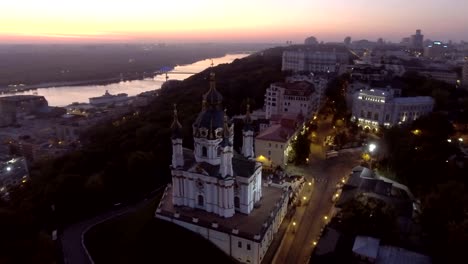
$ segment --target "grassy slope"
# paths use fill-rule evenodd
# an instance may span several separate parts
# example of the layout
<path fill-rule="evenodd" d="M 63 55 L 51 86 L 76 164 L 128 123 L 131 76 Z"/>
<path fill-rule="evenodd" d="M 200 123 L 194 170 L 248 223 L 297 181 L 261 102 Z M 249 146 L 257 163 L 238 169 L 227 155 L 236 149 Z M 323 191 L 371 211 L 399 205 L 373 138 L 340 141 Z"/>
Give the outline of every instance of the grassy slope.
<path fill-rule="evenodd" d="M 137 212 L 128 214 L 103 223 L 94 227 L 86 234 L 85 239 L 89 251 L 96 263 L 185 263 L 189 262 L 200 263 L 234 263 L 231 259 L 216 247 L 201 237 L 191 232 L 173 224 L 154 218 L 154 214 L 157 202 L 160 200 L 156 199 L 149 204 L 139 209 Z"/>

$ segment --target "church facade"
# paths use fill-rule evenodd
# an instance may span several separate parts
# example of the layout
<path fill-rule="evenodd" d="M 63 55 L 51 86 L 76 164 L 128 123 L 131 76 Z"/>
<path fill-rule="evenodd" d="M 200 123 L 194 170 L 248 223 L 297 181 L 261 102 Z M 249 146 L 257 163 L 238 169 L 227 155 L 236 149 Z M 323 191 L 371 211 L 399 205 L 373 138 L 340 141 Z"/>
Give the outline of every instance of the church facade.
<path fill-rule="evenodd" d="M 262 175 L 262 164 L 255 160 L 254 149 L 254 134 L 249 108 L 244 121 L 242 154 L 236 153 L 233 148 L 234 130 L 234 125 L 222 107 L 222 95 L 216 90 L 214 73 L 210 73 L 210 90 L 203 95 L 202 108 L 192 126 L 194 143 L 193 150 L 183 148 L 182 126 L 178 120 L 178 112 L 174 106 L 174 118 L 171 125 L 172 133 L 172 163 L 171 167 L 172 183 L 168 186 L 156 212 L 156 217 L 175 223 L 200 234 L 215 244 L 226 253 L 239 261 L 247 263 L 260 263 L 286 213 L 289 196 L 287 189 L 269 186 L 263 186 Z"/>

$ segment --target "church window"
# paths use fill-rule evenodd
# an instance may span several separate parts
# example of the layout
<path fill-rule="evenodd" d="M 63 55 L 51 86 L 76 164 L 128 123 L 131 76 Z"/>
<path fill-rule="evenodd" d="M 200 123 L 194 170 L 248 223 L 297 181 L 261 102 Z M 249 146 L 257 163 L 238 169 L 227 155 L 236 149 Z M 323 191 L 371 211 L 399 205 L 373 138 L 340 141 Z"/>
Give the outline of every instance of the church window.
<path fill-rule="evenodd" d="M 222 136 L 222 130 L 220 129 L 219 128 L 216 132 L 216 136 L 217 138 L 221 138 Z"/>
<path fill-rule="evenodd" d="M 202 195 L 198 195 L 198 205 L 200 206 L 204 206 L 204 197 Z"/>
<path fill-rule="evenodd" d="M 201 191 L 203 191 L 204 187 L 204 184 L 202 180 L 198 179 L 196 183 L 197 184 L 197 188 Z"/>
<path fill-rule="evenodd" d="M 203 128 L 201 130 L 200 128 L 200 133 L 201 137 L 207 137 L 208 134 L 208 130 Z"/>
<path fill-rule="evenodd" d="M 204 145 L 202 148 L 202 157 L 207 157 L 207 149 Z"/>
<path fill-rule="evenodd" d="M 240 241 L 238 241 L 238 247 L 241 248 L 242 248 L 242 242 Z"/>
<path fill-rule="evenodd" d="M 240 199 L 237 195 L 235 198 L 234 196 L 234 202 L 235 208 L 240 208 Z"/>

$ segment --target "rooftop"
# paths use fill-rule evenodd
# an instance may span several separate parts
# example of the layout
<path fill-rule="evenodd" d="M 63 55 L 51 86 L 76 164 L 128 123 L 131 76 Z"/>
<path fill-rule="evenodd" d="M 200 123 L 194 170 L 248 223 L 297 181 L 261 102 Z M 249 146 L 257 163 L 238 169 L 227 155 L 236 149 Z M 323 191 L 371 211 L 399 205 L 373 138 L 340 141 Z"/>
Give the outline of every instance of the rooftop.
<path fill-rule="evenodd" d="M 198 219 L 197 225 L 213 228 L 213 223 L 218 224 L 217 230 L 227 233 L 232 233 L 233 229 L 238 229 L 238 235 L 251 240 L 256 236 L 261 236 L 256 240 L 261 240 L 266 230 L 271 223 L 276 212 L 281 208 L 281 202 L 287 197 L 287 192 L 280 188 L 262 186 L 262 197 L 260 201 L 255 207 L 253 211 L 248 215 L 236 212 L 233 217 L 227 218 L 220 217 L 213 213 L 209 213 L 202 210 L 186 207 L 174 206 L 172 202 L 172 187 L 168 186 L 158 209 L 158 214 L 169 217 L 174 217 L 186 222 L 193 222 L 193 218 Z M 179 216 L 175 215 L 179 212 Z"/>
<path fill-rule="evenodd" d="M 297 81 L 293 82 L 278 82 L 273 84 L 273 85 L 281 87 L 285 89 L 285 95 L 307 96 L 311 95 L 315 90 L 315 88 L 313 84 L 309 82 L 305 81 Z"/>
<path fill-rule="evenodd" d="M 414 252 L 401 248 L 389 246 L 380 246 L 376 262 L 378 264 L 427 264 L 431 263 L 430 257 Z"/>
<path fill-rule="evenodd" d="M 396 210 L 399 215 L 406 216 L 412 216 L 412 203 L 411 194 L 403 185 L 390 182 L 379 179 L 377 177 L 372 171 L 360 166 L 354 168 L 350 177 L 343 187 L 341 196 L 335 205 L 340 208 L 356 197 L 361 194 L 370 197 L 381 200 L 388 204 L 391 204 Z"/>
<path fill-rule="evenodd" d="M 184 170 L 188 170 L 194 168 L 197 172 L 213 177 L 219 177 L 219 165 L 214 165 L 204 162 L 197 163 L 193 154 L 193 150 L 189 149 L 183 149 L 184 161 Z M 235 152 L 232 160 L 233 166 L 234 176 L 246 177 L 248 178 L 253 175 L 257 168 L 261 167 L 262 165 L 253 160 L 250 160 L 239 154 Z"/>
<path fill-rule="evenodd" d="M 352 250 L 355 253 L 369 258 L 376 259 L 378 254 L 380 241 L 376 238 L 363 236 L 356 236 L 354 244 Z"/>
<path fill-rule="evenodd" d="M 434 99 L 432 97 L 428 96 L 416 96 L 414 97 L 400 97 L 394 98 L 394 102 L 397 103 L 405 104 L 405 103 L 409 104 L 414 103 L 434 103 Z"/>
<path fill-rule="evenodd" d="M 290 140 L 290 138 L 294 135 L 295 131 L 295 129 L 288 126 L 284 126 L 281 124 L 275 124 L 262 131 L 256 138 L 256 139 L 261 140 L 274 141 L 278 142 L 282 142 L 284 143 Z"/>

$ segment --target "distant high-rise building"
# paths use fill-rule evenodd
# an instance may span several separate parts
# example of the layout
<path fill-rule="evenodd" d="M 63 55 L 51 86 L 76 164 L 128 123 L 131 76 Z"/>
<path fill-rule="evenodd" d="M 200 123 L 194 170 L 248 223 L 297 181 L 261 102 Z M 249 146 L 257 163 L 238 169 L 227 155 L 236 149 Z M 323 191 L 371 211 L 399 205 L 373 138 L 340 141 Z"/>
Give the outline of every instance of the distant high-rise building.
<path fill-rule="evenodd" d="M 435 59 L 444 57 L 446 52 L 447 52 L 448 46 L 440 41 L 434 41 L 433 43 L 424 48 L 424 56 L 430 58 Z"/>
<path fill-rule="evenodd" d="M 304 42 L 305 45 L 317 45 L 320 43 L 317 40 L 314 36 L 309 36 L 311 37 L 306 38 Z"/>
<path fill-rule="evenodd" d="M 462 83 L 465 88 L 468 88 L 468 59 L 466 59 L 462 70 Z"/>
<path fill-rule="evenodd" d="M 344 43 L 347 47 L 348 46 L 351 44 L 351 38 L 352 37 L 348 36 L 344 39 Z"/>
<path fill-rule="evenodd" d="M 380 37 L 377 41 L 377 45 L 384 45 L 384 40 L 381 38 Z"/>
<path fill-rule="evenodd" d="M 421 30 L 419 29 L 417 29 L 416 32 L 416 34 L 412 35 L 410 39 L 410 44 L 411 48 L 418 49 L 422 49 L 423 47 L 423 43 L 424 35 L 421 34 Z"/>
<path fill-rule="evenodd" d="M 399 42 L 403 45 L 408 46 L 410 45 L 410 38 L 408 37 L 404 37 L 406 38 L 402 38 L 401 42 Z"/>

